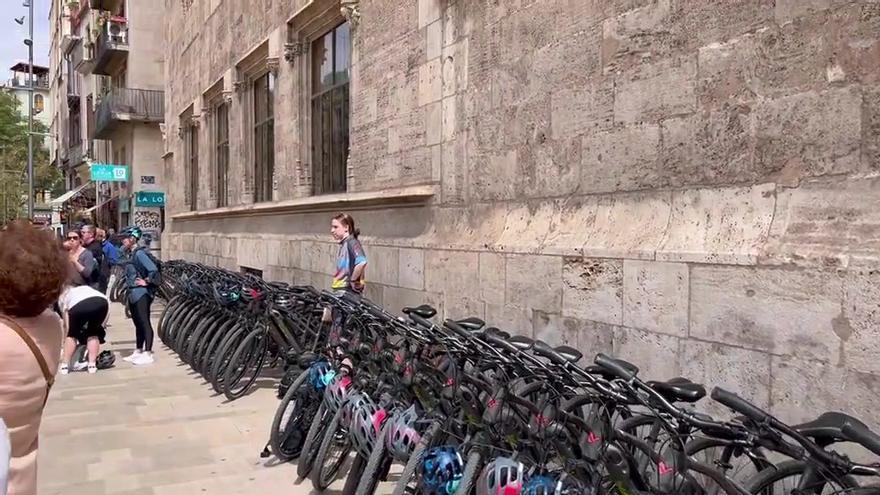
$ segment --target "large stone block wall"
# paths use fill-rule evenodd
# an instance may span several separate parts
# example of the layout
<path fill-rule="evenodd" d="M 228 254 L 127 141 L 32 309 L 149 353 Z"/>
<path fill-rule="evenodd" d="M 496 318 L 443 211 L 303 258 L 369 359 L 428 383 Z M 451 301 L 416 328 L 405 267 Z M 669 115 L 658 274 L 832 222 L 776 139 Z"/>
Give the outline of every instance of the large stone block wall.
<path fill-rule="evenodd" d="M 829 408 L 850 411 L 879 426 L 875 397 L 880 389 L 880 367 L 873 358 L 880 333 L 880 5 L 873 1 L 769 1 L 706 2 L 685 0 L 529 1 L 361 0 L 352 73 L 350 192 L 364 192 L 424 183 L 436 185 L 436 195 L 424 206 L 398 209 L 362 208 L 355 211 L 370 260 L 367 296 L 391 308 L 428 301 L 449 317 L 479 316 L 505 329 L 576 346 L 588 353 L 610 351 L 640 365 L 647 377 L 668 378 L 678 375 L 726 386 L 795 422 Z M 163 240 L 164 255 L 234 268 L 261 268 L 267 278 L 327 286 L 335 248 L 328 236 L 329 213 L 172 220 Z M 281 18 L 300 7 L 292 2 L 264 2 L 266 15 L 241 16 L 226 2 L 194 0 L 202 21 L 171 11 L 173 26 L 193 25 L 186 35 L 169 32 L 169 50 L 192 45 L 176 54 L 168 83 L 168 114 L 175 116 L 243 55 L 277 28 Z M 277 105 L 292 116 L 275 127 L 280 166 L 277 200 L 309 194 L 294 165 L 302 155 L 290 66 L 281 61 Z M 183 211 L 180 149 L 165 165 L 181 195 L 169 194 L 169 213 Z"/>

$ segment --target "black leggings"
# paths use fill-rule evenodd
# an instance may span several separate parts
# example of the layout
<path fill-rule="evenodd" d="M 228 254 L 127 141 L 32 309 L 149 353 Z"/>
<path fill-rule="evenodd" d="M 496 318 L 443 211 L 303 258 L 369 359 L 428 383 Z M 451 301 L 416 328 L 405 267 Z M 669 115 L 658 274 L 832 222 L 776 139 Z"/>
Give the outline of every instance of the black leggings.
<path fill-rule="evenodd" d="M 106 336 L 103 323 L 107 316 L 109 310 L 109 306 L 107 300 L 101 297 L 96 296 L 81 301 L 69 309 L 68 314 L 69 321 L 68 334 L 67 336 L 77 340 L 81 344 L 86 344 L 88 338 L 97 337 L 103 343 Z"/>
<path fill-rule="evenodd" d="M 151 352 L 153 344 L 154 333 L 152 328 L 150 316 L 152 299 L 151 295 L 144 295 L 134 303 L 129 303 L 130 312 L 135 326 L 137 348 L 144 351 Z"/>

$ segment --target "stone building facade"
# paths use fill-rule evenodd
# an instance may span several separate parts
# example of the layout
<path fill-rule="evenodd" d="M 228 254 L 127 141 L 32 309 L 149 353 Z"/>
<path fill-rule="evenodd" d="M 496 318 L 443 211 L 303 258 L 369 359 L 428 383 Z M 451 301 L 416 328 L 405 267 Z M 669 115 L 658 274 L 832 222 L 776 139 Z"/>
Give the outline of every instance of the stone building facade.
<path fill-rule="evenodd" d="M 731 388 L 793 421 L 832 407 L 878 422 L 876 399 L 880 383 L 880 221 L 880 4 L 873 1 L 777 0 L 710 2 L 691 0 L 306 0 L 288 1 L 166 0 L 166 182 L 170 185 L 165 256 L 262 271 L 264 277 L 327 287 L 335 248 L 329 237 L 330 213 L 345 209 L 357 218 L 369 259 L 367 296 L 391 308 L 422 302 L 435 303 L 446 317 L 480 316 L 505 329 L 579 347 L 588 354 L 606 350 L 639 364 L 648 378 L 682 376 Z M 343 22 L 350 35 L 346 125 L 349 135 L 328 147 L 317 86 L 337 82 L 336 66 L 325 72 L 315 44 Z M 273 163 L 265 165 L 264 117 L 265 77 L 270 79 Z M 337 161 L 339 142 L 351 148 Z"/>
<path fill-rule="evenodd" d="M 161 231 L 162 208 L 153 204 L 141 204 L 137 198 L 145 193 L 152 198 L 163 193 L 163 138 L 160 130 L 164 117 L 164 56 L 162 42 L 164 12 L 148 0 L 52 0 L 49 4 L 50 35 L 50 90 L 53 109 L 51 132 L 53 136 L 52 158 L 65 176 L 68 193 L 55 201 L 55 207 L 64 210 L 65 226 L 84 220 L 93 221 L 106 228 L 117 228 L 136 223 L 156 236 L 155 249 L 161 248 L 157 233 Z M 126 165 L 130 171 L 126 182 L 91 182 L 91 164 Z"/>

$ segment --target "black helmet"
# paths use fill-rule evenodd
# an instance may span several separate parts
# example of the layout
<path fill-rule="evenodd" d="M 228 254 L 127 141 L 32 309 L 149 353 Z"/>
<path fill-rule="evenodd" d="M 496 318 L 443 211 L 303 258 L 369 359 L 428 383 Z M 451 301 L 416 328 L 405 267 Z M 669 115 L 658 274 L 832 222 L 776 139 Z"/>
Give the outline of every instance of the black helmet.
<path fill-rule="evenodd" d="M 111 352 L 107 350 L 103 350 L 98 356 L 96 360 L 96 367 L 99 369 L 105 369 L 109 368 L 113 366 L 115 362 L 115 355 Z"/>

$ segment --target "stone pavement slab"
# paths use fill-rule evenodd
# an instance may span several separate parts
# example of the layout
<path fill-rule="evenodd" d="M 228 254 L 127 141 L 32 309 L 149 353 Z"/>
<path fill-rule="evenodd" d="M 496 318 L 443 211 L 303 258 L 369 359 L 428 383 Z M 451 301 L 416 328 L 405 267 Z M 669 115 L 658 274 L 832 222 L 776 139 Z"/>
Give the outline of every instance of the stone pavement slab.
<path fill-rule="evenodd" d="M 312 493 L 309 481 L 296 485 L 296 464 L 276 464 L 273 458 L 261 459 L 259 455 L 268 437 L 268 431 L 277 403 L 274 386 L 258 388 L 248 396 L 233 402 L 215 394 L 210 385 L 181 362 L 157 340 L 155 347 L 156 362 L 150 366 L 136 367 L 122 360 L 134 348 L 134 332 L 131 320 L 126 319 L 121 304 L 112 304 L 107 347 L 117 353 L 116 366 L 91 376 L 85 372 L 72 372 L 66 376 L 59 375 L 48 402 L 42 424 L 38 462 L 40 495 L 135 495 L 250 494 L 282 493 L 295 495 Z M 162 307 L 156 304 L 154 323 Z M 325 493 L 339 493 L 331 489 Z"/>

